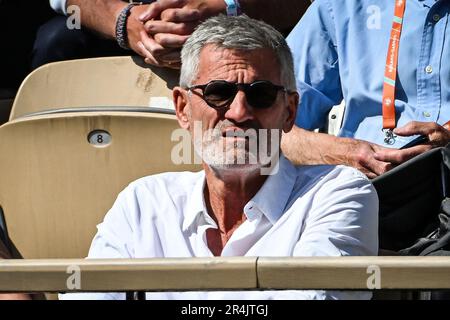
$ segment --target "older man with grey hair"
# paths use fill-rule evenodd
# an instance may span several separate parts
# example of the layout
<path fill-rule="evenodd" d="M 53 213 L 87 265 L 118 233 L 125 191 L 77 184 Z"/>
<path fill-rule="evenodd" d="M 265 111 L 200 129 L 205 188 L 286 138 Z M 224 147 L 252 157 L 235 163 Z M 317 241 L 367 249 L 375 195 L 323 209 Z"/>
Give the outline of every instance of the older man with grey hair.
<path fill-rule="evenodd" d="M 217 16 L 206 21 L 197 28 L 183 48 L 180 86 L 172 90 L 179 125 L 189 132 L 195 147 L 202 159 L 203 171 L 195 173 L 186 172 L 166 173 L 142 178 L 132 183 L 122 192 L 98 229 L 89 253 L 89 258 L 138 258 L 240 256 L 329 256 L 376 255 L 378 247 L 377 224 L 378 200 L 374 189 L 365 176 L 354 169 L 342 166 L 315 166 L 295 167 L 280 152 L 281 133 L 291 131 L 296 114 L 298 99 L 295 83 L 291 53 L 282 35 L 266 24 L 243 16 L 235 17 Z M 351 292 L 283 290 L 279 291 L 160 292 L 146 294 L 147 299 L 317 299 L 369 298 L 370 294 Z M 104 294 L 68 295 L 72 298 L 123 299 L 125 294 Z"/>

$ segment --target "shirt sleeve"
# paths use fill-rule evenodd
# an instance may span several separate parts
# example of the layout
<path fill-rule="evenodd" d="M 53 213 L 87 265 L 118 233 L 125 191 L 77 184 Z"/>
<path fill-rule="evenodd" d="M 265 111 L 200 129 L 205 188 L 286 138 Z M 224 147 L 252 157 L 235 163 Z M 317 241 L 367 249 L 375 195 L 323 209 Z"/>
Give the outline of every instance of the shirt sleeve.
<path fill-rule="evenodd" d="M 300 239 L 294 249 L 294 256 L 378 256 L 378 196 L 372 184 L 355 169 L 343 167 L 341 172 L 334 173 L 334 177 L 329 177 L 319 190 L 315 196 L 312 207 L 305 221 Z M 313 299 L 367 299 L 371 297 L 371 292 L 343 291 L 315 291 Z"/>
<path fill-rule="evenodd" d="M 50 5 L 55 12 L 62 14 L 67 15 L 66 6 L 66 1 L 68 0 L 49 0 L 50 4 Z"/>
<path fill-rule="evenodd" d="M 133 230 L 130 220 L 128 216 L 128 212 L 133 212 L 133 205 L 129 211 L 125 209 L 127 206 L 126 202 L 131 202 L 129 197 L 125 197 L 125 191 L 121 193 L 113 206 L 106 215 L 103 222 L 97 226 L 98 231 L 93 240 L 89 251 L 88 258 L 101 259 L 103 258 L 108 259 L 113 258 L 128 259 L 134 257 Z"/>
<path fill-rule="evenodd" d="M 305 14 L 289 35 L 287 41 L 293 55 L 296 80 L 300 97 L 299 112 L 297 112 L 296 125 L 303 128 L 310 130 L 324 127 L 326 123 L 328 114 L 331 108 L 336 105 L 340 104 L 343 98 L 340 80 L 335 28 L 331 4 L 326 0 L 316 0 L 311 5 Z"/>

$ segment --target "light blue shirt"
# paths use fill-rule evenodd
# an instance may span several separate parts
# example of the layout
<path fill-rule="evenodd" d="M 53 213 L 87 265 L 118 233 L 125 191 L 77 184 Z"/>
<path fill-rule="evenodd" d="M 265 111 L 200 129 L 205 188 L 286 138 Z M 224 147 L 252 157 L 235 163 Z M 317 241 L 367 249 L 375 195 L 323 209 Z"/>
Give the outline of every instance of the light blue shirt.
<path fill-rule="evenodd" d="M 296 123 L 300 127 L 311 129 L 324 127 L 329 110 L 344 99 L 347 106 L 339 136 L 362 139 L 385 146 L 382 130 L 382 92 L 386 58 L 394 10 L 395 0 L 315 0 L 301 20 L 293 30 L 287 39 L 293 53 L 297 84 L 301 98 Z M 399 53 L 395 103 L 398 128 L 413 120 L 417 121 L 436 122 L 442 125 L 450 119 L 450 23 L 449 19 L 450 1 L 444 0 L 407 0 Z M 393 147 L 401 147 L 413 137 L 398 137 Z"/>

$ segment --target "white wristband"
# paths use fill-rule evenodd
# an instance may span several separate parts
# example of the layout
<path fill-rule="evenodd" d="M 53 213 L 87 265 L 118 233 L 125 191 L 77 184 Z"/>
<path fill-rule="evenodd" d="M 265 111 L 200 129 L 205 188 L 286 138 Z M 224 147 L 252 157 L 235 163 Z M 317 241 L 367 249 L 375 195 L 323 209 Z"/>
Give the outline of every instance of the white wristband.
<path fill-rule="evenodd" d="M 240 13 L 240 8 L 239 1 L 237 0 L 224 0 L 227 6 L 226 10 L 227 14 L 227 16 L 238 16 Z"/>

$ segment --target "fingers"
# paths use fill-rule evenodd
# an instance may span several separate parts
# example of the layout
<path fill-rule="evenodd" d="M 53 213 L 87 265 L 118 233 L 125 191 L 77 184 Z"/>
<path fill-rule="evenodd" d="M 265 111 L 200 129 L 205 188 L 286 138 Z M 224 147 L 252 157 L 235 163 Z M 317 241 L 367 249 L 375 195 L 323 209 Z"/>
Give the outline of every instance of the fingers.
<path fill-rule="evenodd" d="M 182 47 L 199 22 L 200 16 L 199 10 L 195 9 L 182 8 L 187 4 L 187 0 L 160 0 L 149 5 L 147 10 L 139 16 L 140 21 L 144 22 L 144 29 L 140 34 L 140 41 L 137 49 L 137 53 L 144 57 L 144 61 L 148 63 L 171 68 L 180 68 L 180 55 L 179 50 L 174 50 Z"/>
<path fill-rule="evenodd" d="M 165 10 L 161 13 L 160 17 L 162 21 L 173 22 L 190 22 L 199 21 L 201 17 L 200 11 L 196 9 L 184 8 L 172 8 Z"/>
<path fill-rule="evenodd" d="M 163 11 L 170 8 L 180 8 L 184 6 L 185 5 L 187 1 L 185 0 L 159 0 L 150 4 L 147 10 L 139 16 L 139 19 L 143 22 L 144 22 L 148 20 L 158 18 Z"/>
<path fill-rule="evenodd" d="M 401 150 L 393 149 L 378 150 L 374 155 L 374 158 L 379 161 L 388 162 L 392 163 L 397 165 L 409 160 L 412 158 L 429 150 L 433 147 L 429 145 L 419 145 L 413 147 Z"/>
<path fill-rule="evenodd" d="M 184 23 L 184 22 L 179 23 L 169 22 L 157 20 L 150 20 L 145 23 L 144 27 L 146 31 L 150 34 L 166 33 L 180 35 L 190 35 L 194 30 L 197 24 L 192 22 L 188 22 Z"/>
<path fill-rule="evenodd" d="M 372 177 L 381 175 L 385 173 L 393 168 L 393 166 L 391 163 L 379 160 L 376 159 L 372 157 L 361 163 L 363 166 L 370 174 L 366 174 L 369 178 Z"/>
<path fill-rule="evenodd" d="M 384 148 L 376 145 L 368 143 L 364 141 L 355 141 L 352 150 L 350 154 L 350 164 L 358 169 L 364 173 L 369 177 L 374 177 L 382 174 L 393 168 L 393 166 L 391 163 L 375 159 L 374 156 L 375 150 L 378 148 Z"/>
<path fill-rule="evenodd" d="M 163 54 L 167 52 L 167 49 L 160 44 L 156 41 L 144 31 L 140 31 L 140 38 L 143 45 L 146 51 L 147 51 L 153 56 L 158 56 Z"/>
<path fill-rule="evenodd" d="M 141 56 L 145 59 L 144 60 L 147 64 L 160 65 L 159 63 L 151 54 L 145 47 L 143 43 L 140 40 L 137 44 L 137 47 L 135 51 Z"/>
<path fill-rule="evenodd" d="M 140 40 L 136 42 L 136 44 L 132 46 L 132 49 L 138 54 L 143 57 L 145 62 L 149 64 L 158 65 L 156 66 L 161 66 L 161 64 L 152 53 L 150 48 L 153 48 L 155 52 L 161 52 L 165 49 L 157 44 L 154 40 L 147 36 L 146 32 L 141 30 L 140 34 L 141 38 Z"/>
<path fill-rule="evenodd" d="M 180 48 L 187 38 L 187 35 L 186 37 L 174 35 L 156 35 L 162 43 L 162 45 L 157 41 L 143 31 L 141 33 L 141 41 L 143 45 L 144 49 L 142 50 L 145 54 L 144 57 L 152 57 L 158 61 L 171 62 L 178 62 L 181 60 L 180 55 L 180 50 L 175 50 L 171 48 Z"/>
<path fill-rule="evenodd" d="M 137 53 L 141 55 L 144 59 L 145 63 L 154 65 L 159 66 L 163 66 L 174 69 L 179 69 L 181 66 L 180 50 L 176 50 L 164 48 L 157 43 L 143 31 L 141 39 L 138 43 Z"/>
<path fill-rule="evenodd" d="M 401 136 L 422 135 L 428 135 L 438 130 L 440 126 L 434 122 L 424 122 L 412 121 L 401 127 L 394 129 L 394 133 Z"/>
<path fill-rule="evenodd" d="M 160 57 L 155 57 L 150 54 L 145 48 L 141 42 L 140 42 L 142 53 L 138 52 L 144 59 L 144 63 L 150 64 L 161 67 L 165 67 L 173 69 L 180 69 L 181 65 L 181 61 L 176 59 L 176 58 L 171 57 L 174 55 L 171 53 L 167 54 Z M 179 53 L 177 53 L 178 55 L 179 57 Z"/>
<path fill-rule="evenodd" d="M 145 59 L 144 61 L 149 64 L 154 64 L 159 66 L 163 66 L 174 69 L 180 69 L 181 65 L 180 52 L 178 49 L 177 51 L 173 51 L 163 55 L 156 57 L 155 56 L 153 61 L 152 59 Z M 153 63 L 155 59 L 157 62 L 157 64 Z"/>
<path fill-rule="evenodd" d="M 404 126 L 394 130 L 394 133 L 402 136 L 421 135 L 428 136 L 429 144 L 435 147 L 441 146 L 445 146 L 450 140 L 450 131 L 445 128 L 449 126 L 449 123 L 444 124 L 444 126 L 441 126 L 434 122 L 424 122 L 412 121 Z"/>
<path fill-rule="evenodd" d="M 170 34 L 163 34 L 159 33 L 154 36 L 155 41 L 161 45 L 166 48 L 181 48 L 186 41 L 189 37 L 190 36 L 185 36 Z"/>

